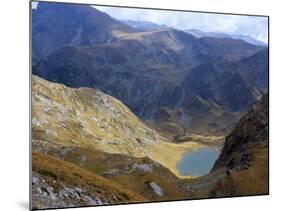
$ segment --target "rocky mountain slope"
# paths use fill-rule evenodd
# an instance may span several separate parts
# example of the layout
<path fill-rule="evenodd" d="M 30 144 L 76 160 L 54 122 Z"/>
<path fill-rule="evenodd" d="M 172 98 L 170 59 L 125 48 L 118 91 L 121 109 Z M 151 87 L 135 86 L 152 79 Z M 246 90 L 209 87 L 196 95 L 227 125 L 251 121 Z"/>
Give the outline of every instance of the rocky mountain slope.
<path fill-rule="evenodd" d="M 119 101 L 99 91 L 87 88 L 71 89 L 59 84 L 54 84 L 39 78 L 33 75 L 32 84 L 33 91 L 32 100 L 32 117 L 33 135 L 34 139 L 38 139 L 51 140 L 52 142 L 61 143 L 68 145 L 74 144 L 80 146 L 94 145 L 96 149 L 101 149 L 105 151 L 118 153 L 133 154 L 144 153 L 145 148 L 142 145 L 149 144 L 155 144 L 160 142 L 165 139 L 160 136 L 154 131 L 143 124 L 139 120 L 128 108 Z"/>
<path fill-rule="evenodd" d="M 225 144 L 219 157 L 214 166 L 213 171 L 222 168 L 227 168 L 227 176 L 216 185 L 211 192 L 211 196 L 233 196 L 259 194 L 268 194 L 269 158 L 269 114 L 269 103 L 268 95 L 265 95 L 260 102 L 254 105 L 251 110 L 247 112 L 247 114 L 243 116 L 234 129 L 226 138 Z"/>
<path fill-rule="evenodd" d="M 38 7 L 33 13 L 34 22 L 33 27 L 33 73 L 50 81 L 62 83 L 71 87 L 91 87 L 111 95 L 125 103 L 135 114 L 143 120 L 152 122 L 164 129 L 172 126 L 176 128 L 170 132 L 189 130 L 196 133 L 217 134 L 223 134 L 230 129 L 244 111 L 261 96 L 266 89 L 267 82 L 266 74 L 268 67 L 267 62 L 260 66 L 260 61 L 267 61 L 267 55 L 262 55 L 258 58 L 254 55 L 265 48 L 260 46 L 253 45 L 241 40 L 226 38 L 205 37 L 197 38 L 188 33 L 170 28 L 147 30 L 143 31 L 130 27 L 91 7 L 68 5 L 61 13 L 62 7 L 58 4 L 39 3 Z M 202 111 L 196 108 L 206 109 L 206 122 L 200 122 L 198 116 Z M 158 122 L 156 118 L 164 118 L 162 110 L 170 117 L 163 122 Z M 255 80 L 248 76 L 255 72 Z M 56 22 L 50 28 L 49 20 Z M 221 63 L 228 68 L 220 67 Z M 62 16 L 69 17 L 65 21 Z M 204 125 L 200 129 L 198 125 Z M 244 61 L 249 57 L 249 61 Z M 58 19 L 62 21 L 54 21 Z"/>
<path fill-rule="evenodd" d="M 259 40 L 257 40 L 249 36 L 236 34 L 231 34 L 219 32 L 206 32 L 196 29 L 190 29 L 185 31 L 195 36 L 196 37 L 200 37 L 198 38 L 205 37 L 210 37 L 223 38 L 227 38 L 240 39 L 245 41 L 251 44 L 256 45 L 263 46 L 267 46 L 267 44 Z"/>
<path fill-rule="evenodd" d="M 168 28 L 170 28 L 165 25 L 159 25 L 148 21 L 144 21 L 128 20 L 121 20 L 121 21 L 130 26 L 134 28 L 138 28 L 137 29 L 149 31 L 159 29 Z"/>
<path fill-rule="evenodd" d="M 211 197 L 262 194 L 268 193 L 268 96 L 262 97 L 268 90 L 268 48 L 251 44 L 242 40 L 229 37 L 206 36 L 198 37 L 186 32 L 165 27 L 135 28 L 112 18 L 108 15 L 88 6 L 80 5 L 40 2 L 32 14 L 33 21 L 32 34 L 33 65 L 32 70 L 32 147 L 33 174 L 32 187 L 34 208 L 47 208 L 71 206 L 81 206 L 138 202 L 202 198 Z M 181 176 L 176 166 L 185 154 L 208 146 L 222 152 L 211 172 L 207 175 L 201 177 Z M 229 134 L 223 148 L 225 134 Z"/>
<path fill-rule="evenodd" d="M 217 68 L 216 63 L 212 65 L 200 65 L 188 71 L 188 67 L 185 68 L 188 73 L 176 72 L 179 68 L 180 62 L 174 65 L 162 59 L 171 57 L 172 56 L 163 57 L 163 55 L 155 60 L 151 59 L 145 59 L 146 55 L 141 60 L 141 54 L 136 54 L 135 57 L 131 54 L 132 48 L 140 53 L 138 49 L 142 46 L 143 53 L 148 55 L 151 50 L 151 45 L 144 46 L 138 44 L 137 40 L 126 40 L 125 42 L 112 48 L 112 46 L 88 47 L 70 47 L 64 48 L 53 54 L 43 66 L 33 72 L 49 80 L 61 82 L 69 86 L 76 87 L 86 86 L 96 88 L 116 97 L 124 102 L 140 117 L 145 120 L 156 120 L 161 108 L 167 110 L 175 121 L 180 127 L 199 128 L 190 126 L 189 122 L 193 123 L 193 118 L 197 120 L 195 113 L 201 113 L 201 111 L 196 109 L 206 105 L 207 111 L 210 115 L 210 121 L 206 122 L 206 127 L 211 128 L 209 125 L 222 119 L 222 124 L 229 125 L 227 116 L 235 117 L 236 114 L 230 112 L 242 111 L 246 110 L 250 104 L 259 99 L 260 91 L 250 83 L 247 83 L 241 75 L 230 68 L 226 71 L 222 72 L 223 68 Z M 185 55 L 178 55 L 177 59 L 186 62 Z M 253 65 L 249 64 L 247 70 L 251 71 Z M 199 102 L 199 107 L 194 106 L 194 101 Z M 234 86 L 237 87 L 235 92 L 230 92 Z M 195 59 L 189 55 L 190 61 L 195 61 Z M 244 94 L 238 96 L 234 94 L 239 92 Z M 161 62 L 158 66 L 156 63 L 159 58 Z M 261 80 L 263 87 L 267 84 Z M 145 63 L 141 63 L 146 60 L 152 60 Z M 266 68 L 260 68 L 264 73 Z M 45 72 L 45 68 L 51 70 Z M 196 124 L 202 124 L 198 122 L 194 122 Z M 167 32 L 158 32 L 162 34 Z M 126 37 L 123 39 L 131 39 Z M 241 68 L 241 71 L 246 70 Z M 215 112 L 219 110 L 222 112 Z"/>
<path fill-rule="evenodd" d="M 66 161 L 95 174 L 119 184 L 126 189 L 128 189 L 137 194 L 142 196 L 148 200 L 156 201 L 176 199 L 183 199 L 189 196 L 191 192 L 186 189 L 183 181 L 162 165 L 154 161 L 147 157 L 139 158 L 121 154 L 117 154 L 107 153 L 99 150 L 80 147 L 67 147 L 59 145 L 48 146 L 44 145 L 44 150 L 42 147 L 42 142 L 37 141 L 33 143 L 33 151 L 46 154 L 60 160 Z"/>
<path fill-rule="evenodd" d="M 91 148 L 105 152 L 129 155 L 133 157 L 148 157 L 170 169 L 174 174 L 178 175 L 176 165 L 183 152 L 202 147 L 202 143 L 193 142 L 189 143 L 177 144 L 170 143 L 163 137 L 140 121 L 123 103 L 116 99 L 99 91 L 89 88 L 83 88 L 75 89 L 67 87 L 63 85 L 49 82 L 34 75 L 32 81 L 32 132 L 33 146 L 37 145 L 36 149 L 41 152 L 46 152 L 50 149 L 58 147 L 72 147 Z"/>
<path fill-rule="evenodd" d="M 225 144 L 220 156 L 215 165 L 215 169 L 221 166 L 226 166 L 230 169 L 241 166 L 246 165 L 251 160 L 250 149 L 256 145 L 263 144 L 267 145 L 269 136 L 269 116 L 268 95 L 265 95 L 259 104 L 254 105 L 252 109 L 244 116 L 241 119 L 237 124 L 234 129 L 226 138 Z"/>
<path fill-rule="evenodd" d="M 213 140 L 208 140 L 203 137 L 191 137 L 182 143 L 176 144 L 165 142 L 165 139 L 152 130 L 147 127 L 119 101 L 101 92 L 87 88 L 72 89 L 60 84 L 55 84 L 33 75 L 32 86 L 33 101 L 32 114 L 33 184 L 33 195 L 34 207 L 45 207 L 112 204 L 131 202 L 186 199 L 225 196 L 231 196 L 266 193 L 267 189 L 267 141 L 262 141 L 266 136 L 266 114 L 263 113 L 266 108 L 266 96 L 263 100 L 261 105 L 257 105 L 239 122 L 236 130 L 228 136 L 227 141 L 222 153 L 213 170 L 209 175 L 198 178 L 181 178 L 173 167 L 179 160 L 182 153 L 198 149 L 206 144 L 212 146 Z M 124 122 L 129 122 L 135 127 L 130 136 L 126 136 L 127 126 Z M 114 130 L 109 119 L 115 119 Z M 246 143 L 236 142 L 238 137 Z M 229 153 L 226 148 L 232 148 Z M 240 132 L 238 136 L 233 134 Z M 243 183 L 247 180 L 247 186 Z M 238 128 L 243 131 L 237 132 Z"/>
<path fill-rule="evenodd" d="M 113 42 L 115 39 L 112 33 L 113 30 L 132 31 L 138 31 L 123 23 L 113 19 L 106 14 L 88 6 L 73 4 L 67 4 L 40 2 L 37 7 L 37 9 L 32 10 L 32 37 L 33 51 L 37 53 L 33 53 L 33 64 L 43 60 L 54 51 L 66 45 L 74 46 L 89 45 Z"/>
<path fill-rule="evenodd" d="M 70 163 L 56 159 L 53 157 L 36 152 L 32 153 L 32 207 L 35 209 L 45 209 L 84 206 L 93 206 L 111 204 L 143 202 L 147 200 L 137 194 L 125 189 L 121 186 L 114 182 L 101 177 L 94 174 Z"/>
<path fill-rule="evenodd" d="M 33 75 L 32 80 L 32 147 L 33 153 L 32 157 L 33 163 L 33 195 L 34 207 L 41 208 L 62 206 L 95 205 L 134 202 L 150 200 L 156 201 L 176 199 L 185 199 L 191 197 L 191 192 L 186 187 L 185 180 L 182 180 L 176 169 L 176 165 L 183 153 L 201 148 L 205 143 L 191 140 L 187 143 L 174 144 L 168 142 L 155 131 L 145 125 L 123 104 L 118 100 L 99 91 L 88 88 L 82 88 L 76 89 L 67 87 L 61 84 L 52 83 Z M 106 191 L 112 192 L 112 187 L 116 188 L 111 196 Z M 121 186 L 116 187 L 116 182 Z M 89 178 L 93 178 L 89 183 Z"/>

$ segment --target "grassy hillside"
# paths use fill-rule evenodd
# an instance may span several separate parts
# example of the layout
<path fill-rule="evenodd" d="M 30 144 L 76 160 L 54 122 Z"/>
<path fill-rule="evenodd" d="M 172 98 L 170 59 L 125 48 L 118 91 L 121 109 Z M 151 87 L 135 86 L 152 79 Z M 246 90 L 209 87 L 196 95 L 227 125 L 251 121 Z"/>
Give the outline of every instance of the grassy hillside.
<path fill-rule="evenodd" d="M 266 106 L 255 105 L 251 111 L 241 119 L 236 128 L 228 137 L 225 145 L 213 171 L 208 175 L 196 178 L 187 176 L 180 176 L 176 168 L 178 162 L 183 154 L 208 146 L 220 150 L 225 137 L 207 136 L 185 133 L 169 140 L 156 131 L 148 127 L 137 118 L 124 104 L 112 97 L 96 90 L 83 88 L 76 89 L 67 87 L 63 85 L 49 82 L 33 75 L 32 84 L 33 97 L 32 118 L 33 181 L 33 193 L 34 207 L 49 207 L 110 204 L 134 202 L 172 200 L 227 196 L 235 196 L 268 193 L 268 164 L 268 147 L 266 139 L 266 113 L 264 117 L 263 110 Z M 250 141 L 243 143 L 244 137 L 250 137 Z M 108 195 L 107 191 L 114 193 L 113 195 Z M 259 115 L 255 115 L 258 110 Z"/>
<path fill-rule="evenodd" d="M 218 183 L 210 193 L 211 196 L 238 196 L 242 195 L 265 194 L 269 194 L 269 117 L 269 101 L 268 94 L 263 97 L 261 101 L 253 106 L 240 120 L 233 131 L 227 136 L 225 144 L 221 154 L 214 167 L 214 171 L 221 168 L 226 168 L 227 176 Z"/>
<path fill-rule="evenodd" d="M 33 75 L 32 82 L 32 137 L 34 141 L 39 140 L 44 150 L 48 152 L 48 145 L 60 144 L 66 147 L 74 147 L 91 148 L 110 153 L 115 153 L 127 155 L 134 157 L 148 157 L 170 169 L 174 174 L 178 175 L 176 165 L 184 152 L 195 150 L 203 146 L 203 143 L 191 141 L 187 143 L 176 144 L 167 142 L 165 138 L 157 133 L 155 130 L 149 128 L 143 123 L 122 103 L 118 100 L 97 90 L 86 88 L 78 88 L 80 89 L 69 88 L 63 85 L 49 82 Z"/>
<path fill-rule="evenodd" d="M 235 170 L 231 172 L 231 174 L 225 177 L 221 180 L 218 183 L 210 192 L 210 197 L 241 196 L 250 195 L 269 194 L 269 176 L 268 171 L 269 173 L 268 156 L 268 146 L 263 144 L 259 144 L 254 147 L 257 148 L 252 151 L 252 158 L 253 160 L 248 168 L 239 170 L 239 171 Z"/>
<path fill-rule="evenodd" d="M 50 156 L 36 152 L 32 152 L 32 169 L 33 173 L 32 184 L 32 194 L 33 208 L 53 208 L 69 206 L 71 207 L 80 206 L 89 206 L 107 204 L 114 204 L 134 202 L 143 202 L 147 200 L 137 194 L 127 190 L 112 181 L 105 179 L 68 162 L 62 161 Z"/>
<path fill-rule="evenodd" d="M 185 189 L 184 181 L 179 178 L 171 172 L 171 171 L 160 164 L 146 157 L 142 158 L 137 158 L 125 155 L 106 153 L 98 150 L 74 147 L 61 147 L 57 146 L 56 148 L 49 148 L 48 154 L 59 159 L 67 161 L 96 174 L 116 182 L 126 188 L 131 190 L 149 200 L 155 201 L 156 200 L 182 199 L 186 198 L 190 195 L 189 191 Z M 157 193 L 154 189 L 149 186 L 152 184 L 156 184 L 162 192 L 161 194 Z M 41 150 L 36 146 L 41 145 L 38 143 L 34 145 L 34 150 Z"/>

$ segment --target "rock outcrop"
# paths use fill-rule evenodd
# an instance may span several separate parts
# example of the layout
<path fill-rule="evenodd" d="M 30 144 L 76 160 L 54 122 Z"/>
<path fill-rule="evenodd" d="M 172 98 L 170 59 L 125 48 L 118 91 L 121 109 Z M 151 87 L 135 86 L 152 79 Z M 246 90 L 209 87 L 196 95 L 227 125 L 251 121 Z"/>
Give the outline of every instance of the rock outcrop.
<path fill-rule="evenodd" d="M 226 138 L 225 144 L 220 155 L 213 168 L 212 173 L 220 169 L 225 169 L 226 175 L 210 190 L 210 197 L 241 196 L 246 195 L 269 194 L 269 101 L 268 94 L 263 97 L 261 101 L 254 105 L 241 119 L 237 124 L 235 128 Z"/>
<path fill-rule="evenodd" d="M 219 157 L 214 166 L 214 169 L 221 167 L 227 167 L 228 169 L 243 168 L 248 168 L 251 163 L 252 157 L 252 150 L 261 144 L 264 146 L 268 146 L 269 134 L 269 115 L 268 94 L 266 94 L 259 103 L 255 104 L 250 111 L 248 111 L 246 115 L 244 115 L 236 125 L 234 129 L 226 138 L 225 144 Z"/>

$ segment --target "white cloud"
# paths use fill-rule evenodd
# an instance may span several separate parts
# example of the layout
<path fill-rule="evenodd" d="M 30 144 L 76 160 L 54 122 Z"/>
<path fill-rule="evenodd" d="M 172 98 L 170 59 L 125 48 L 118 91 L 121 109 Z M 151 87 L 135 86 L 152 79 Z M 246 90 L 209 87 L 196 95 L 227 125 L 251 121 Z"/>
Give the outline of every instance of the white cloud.
<path fill-rule="evenodd" d="M 180 29 L 198 29 L 204 31 L 211 32 L 220 32 L 231 33 L 250 36 L 254 38 L 262 41 L 267 43 L 268 35 L 268 26 L 267 17 L 249 16 L 218 14 L 191 12 L 170 11 L 164 10 L 151 10 L 145 9 L 123 8 L 115 7 L 93 6 L 101 11 L 105 12 L 116 19 L 125 20 L 147 21 L 162 25 L 163 24 L 172 27 Z"/>
<path fill-rule="evenodd" d="M 38 4 L 38 2 L 34 2 L 30 3 L 32 4 L 32 9 L 36 9 Z"/>

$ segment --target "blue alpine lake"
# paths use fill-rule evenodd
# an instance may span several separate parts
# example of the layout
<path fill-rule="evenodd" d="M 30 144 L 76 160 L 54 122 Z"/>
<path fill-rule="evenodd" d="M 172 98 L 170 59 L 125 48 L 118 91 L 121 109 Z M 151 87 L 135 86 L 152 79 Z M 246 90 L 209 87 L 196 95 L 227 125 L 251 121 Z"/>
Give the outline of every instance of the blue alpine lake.
<path fill-rule="evenodd" d="M 219 155 L 219 153 L 214 149 L 210 147 L 205 147 L 196 151 L 190 152 L 183 154 L 183 155 L 180 160 L 177 164 L 177 169 L 181 176 L 202 176 L 208 174 L 212 168 L 215 162 Z"/>

